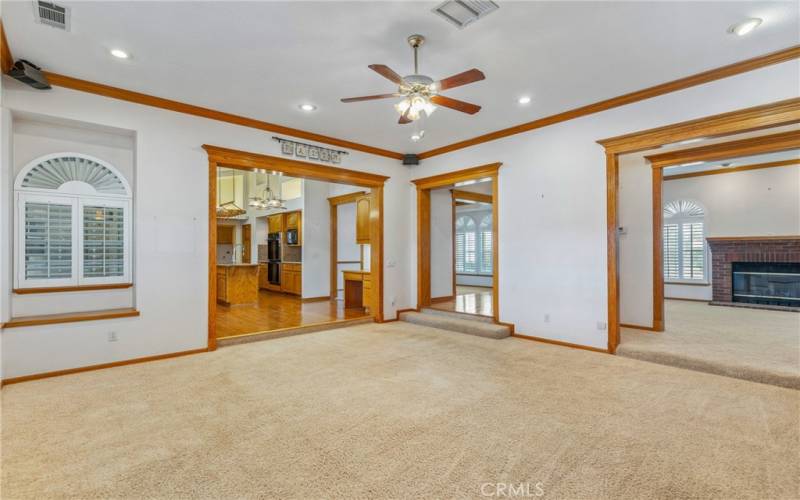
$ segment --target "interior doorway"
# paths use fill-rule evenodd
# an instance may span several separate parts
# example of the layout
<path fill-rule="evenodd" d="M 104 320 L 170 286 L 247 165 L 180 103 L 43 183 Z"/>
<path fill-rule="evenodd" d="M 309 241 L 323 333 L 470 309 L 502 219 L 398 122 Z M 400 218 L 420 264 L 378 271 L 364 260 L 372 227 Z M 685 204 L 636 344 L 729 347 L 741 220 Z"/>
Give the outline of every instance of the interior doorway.
<path fill-rule="evenodd" d="M 209 348 L 214 349 L 221 342 L 230 343 L 323 329 L 332 323 L 361 319 L 383 320 L 383 186 L 388 177 L 278 157 L 237 151 L 205 145 L 209 160 Z M 362 200 L 360 243 L 369 247 L 367 269 L 359 269 L 361 279 L 370 285 L 359 306 L 346 310 L 336 299 L 336 288 L 329 288 L 327 253 L 330 249 L 328 199 L 331 193 L 357 190 Z M 285 200 L 283 194 L 288 191 L 274 184 L 295 181 L 302 181 L 299 196 Z M 251 246 L 258 246 L 250 251 L 251 262 L 245 262 L 244 241 L 249 224 Z M 227 185 L 240 186 L 249 182 L 254 185 L 247 189 L 234 190 L 219 198 Z M 310 244 L 315 246 L 305 260 L 301 257 Z M 232 180 L 221 177 L 220 171 L 227 171 Z M 288 206 L 298 197 L 301 202 L 299 206 Z M 228 247 L 231 252 L 219 254 Z"/>
<path fill-rule="evenodd" d="M 417 185 L 418 293 L 418 309 L 431 308 L 490 317 L 499 322 L 498 251 L 498 192 L 497 179 L 500 162 L 413 181 Z"/>

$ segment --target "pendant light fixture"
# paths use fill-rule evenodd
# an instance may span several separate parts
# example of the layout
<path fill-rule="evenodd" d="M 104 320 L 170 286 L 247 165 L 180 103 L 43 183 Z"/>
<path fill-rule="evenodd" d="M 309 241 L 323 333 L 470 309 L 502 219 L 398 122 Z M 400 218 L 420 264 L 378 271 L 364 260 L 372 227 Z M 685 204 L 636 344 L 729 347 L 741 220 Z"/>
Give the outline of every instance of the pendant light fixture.
<path fill-rule="evenodd" d="M 277 209 L 281 210 L 286 209 L 284 201 L 277 197 L 271 187 L 270 180 L 271 176 L 267 175 L 267 186 L 262 192 L 262 196 L 258 197 L 251 197 L 248 205 L 255 208 L 262 209 Z"/>
<path fill-rule="evenodd" d="M 235 183 L 236 176 L 233 174 L 233 181 L 231 201 L 221 203 L 220 198 L 221 194 L 221 190 L 218 190 L 218 206 L 216 210 L 217 218 L 234 218 L 247 213 L 246 210 L 235 204 L 236 181 Z M 221 184 L 221 169 L 218 169 L 218 173 L 217 186 Z"/>

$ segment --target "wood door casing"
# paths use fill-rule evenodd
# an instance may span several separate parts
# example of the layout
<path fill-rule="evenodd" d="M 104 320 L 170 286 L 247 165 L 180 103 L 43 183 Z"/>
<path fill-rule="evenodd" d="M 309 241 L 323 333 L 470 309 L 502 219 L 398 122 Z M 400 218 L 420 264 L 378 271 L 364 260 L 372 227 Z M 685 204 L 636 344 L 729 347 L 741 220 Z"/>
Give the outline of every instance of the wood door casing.
<path fill-rule="evenodd" d="M 243 244 L 242 261 L 244 263 L 251 263 L 251 257 L 252 235 L 252 228 L 251 224 L 244 224 L 242 227 L 242 246 Z"/>
<path fill-rule="evenodd" d="M 356 244 L 370 244 L 370 215 L 371 209 L 370 196 L 366 195 L 357 199 L 356 202 Z"/>

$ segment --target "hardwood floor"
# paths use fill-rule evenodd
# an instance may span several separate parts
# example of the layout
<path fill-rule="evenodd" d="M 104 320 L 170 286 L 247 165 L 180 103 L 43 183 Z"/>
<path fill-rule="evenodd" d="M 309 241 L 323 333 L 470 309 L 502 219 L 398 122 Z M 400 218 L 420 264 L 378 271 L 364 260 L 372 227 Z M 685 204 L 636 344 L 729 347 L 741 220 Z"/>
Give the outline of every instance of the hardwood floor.
<path fill-rule="evenodd" d="M 369 315 L 361 308 L 345 309 L 342 301 L 323 301 L 303 303 L 299 297 L 260 289 L 258 304 L 227 306 L 218 304 L 216 326 L 217 338 L 224 338 L 244 334 L 296 327 L 337 320 L 359 318 Z"/>
<path fill-rule="evenodd" d="M 456 287 L 456 294 L 453 300 L 433 304 L 431 308 L 485 316 L 493 316 L 493 302 L 492 298 L 493 288 L 482 287 L 464 286 L 460 285 Z"/>

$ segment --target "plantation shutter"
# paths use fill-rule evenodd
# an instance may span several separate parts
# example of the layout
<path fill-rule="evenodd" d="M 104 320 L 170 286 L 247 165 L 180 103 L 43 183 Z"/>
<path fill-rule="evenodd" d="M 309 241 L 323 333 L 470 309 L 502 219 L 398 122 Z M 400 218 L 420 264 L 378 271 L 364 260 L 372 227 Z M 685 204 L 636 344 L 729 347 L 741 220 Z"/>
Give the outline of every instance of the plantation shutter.
<path fill-rule="evenodd" d="M 474 229 L 474 222 L 473 224 L 473 230 L 468 232 L 464 233 L 465 239 L 464 266 L 464 271 L 468 273 L 477 273 L 477 250 L 476 233 Z"/>
<path fill-rule="evenodd" d="M 24 242 L 25 252 L 24 271 L 25 279 L 33 280 L 72 279 L 72 269 L 72 252 L 73 248 L 72 233 L 72 214 L 73 208 L 72 203 L 42 202 L 24 201 Z"/>
<path fill-rule="evenodd" d="M 456 233 L 456 272 L 465 272 L 465 266 L 464 262 L 465 256 L 465 237 L 464 233 Z"/>
<path fill-rule="evenodd" d="M 682 279 L 702 279 L 704 275 L 704 255 L 703 222 L 682 223 L 682 246 L 681 251 L 683 259 L 683 263 L 682 267 L 683 271 Z"/>
<path fill-rule="evenodd" d="M 680 275 L 679 272 L 679 257 L 678 224 L 665 224 L 663 232 L 663 253 L 664 275 L 665 279 L 678 279 Z"/>
<path fill-rule="evenodd" d="M 481 232 L 481 267 L 480 272 L 484 274 L 492 274 L 492 230 L 485 230 Z"/>
<path fill-rule="evenodd" d="M 83 210 L 83 278 L 94 278 L 117 277 L 124 275 L 124 253 L 125 249 L 124 232 L 124 209 L 120 207 L 115 207 L 84 205 Z"/>

